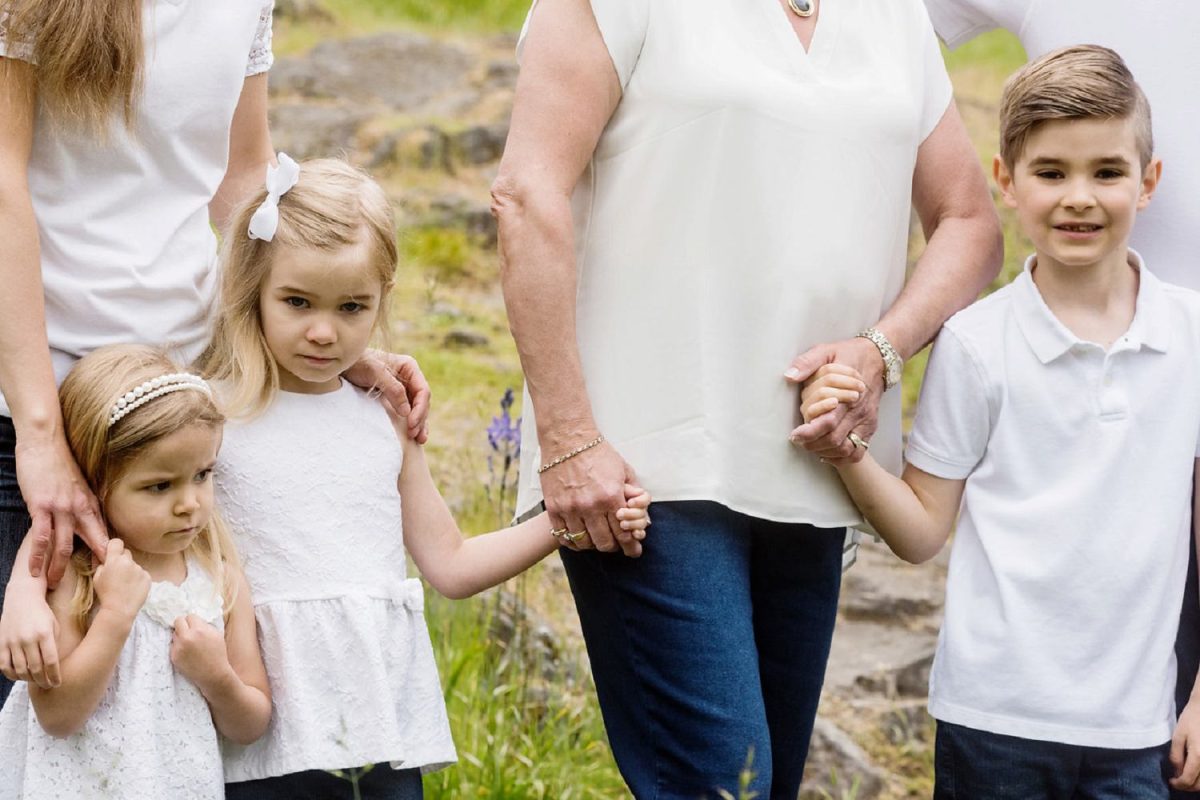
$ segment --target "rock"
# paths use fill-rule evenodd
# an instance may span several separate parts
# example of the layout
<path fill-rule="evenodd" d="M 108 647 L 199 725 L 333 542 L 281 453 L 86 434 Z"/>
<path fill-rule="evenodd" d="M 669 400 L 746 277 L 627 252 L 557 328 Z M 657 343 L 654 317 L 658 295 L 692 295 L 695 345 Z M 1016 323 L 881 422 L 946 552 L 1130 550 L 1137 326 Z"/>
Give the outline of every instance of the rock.
<path fill-rule="evenodd" d="M 887 697 L 926 697 L 928 693 L 929 676 L 934 654 L 931 652 L 894 667 L 858 676 L 855 680 L 856 686 L 866 691 L 883 695 Z"/>
<path fill-rule="evenodd" d="M 434 227 L 462 228 L 484 246 L 491 247 L 496 244 L 498 236 L 498 224 L 488 205 L 476 203 L 469 199 L 458 195 L 444 195 L 432 200 L 429 205 L 426 218 L 421 220 L 421 224 Z"/>
<path fill-rule="evenodd" d="M 898 703 L 891 709 L 882 715 L 879 725 L 888 741 L 894 746 L 911 746 L 914 742 L 925 747 L 931 743 L 933 729 L 932 720 L 928 713 L 926 700 L 910 700 Z"/>
<path fill-rule="evenodd" d="M 416 128 L 409 128 L 391 132 L 383 136 L 372 149 L 368 164 L 373 169 L 386 165 L 410 166 L 422 169 L 437 169 L 453 174 L 450 138 L 436 126 L 426 125 Z"/>
<path fill-rule="evenodd" d="M 477 165 L 497 161 L 503 153 L 508 133 L 508 124 L 500 123 L 489 126 L 473 126 L 455 135 L 452 139 L 452 148 L 457 161 L 470 165 Z"/>
<path fill-rule="evenodd" d="M 913 566 L 900 561 L 879 545 L 865 544 L 859 548 L 859 562 L 844 575 L 841 600 L 839 606 L 843 619 L 859 621 L 898 622 L 939 615 L 943 604 L 944 573 L 938 565 Z"/>
<path fill-rule="evenodd" d="M 340 157 L 356 148 L 358 130 L 369 115 L 334 106 L 283 103 L 273 104 L 270 113 L 272 137 L 276 149 L 300 160 L 319 157 Z"/>
<path fill-rule="evenodd" d="M 456 349 L 486 347 L 490 344 L 490 340 L 486 335 L 471 331 L 458 329 L 448 332 L 443 339 L 443 346 L 452 349 Z"/>
<path fill-rule="evenodd" d="M 805 779 L 802 784 L 799 796 L 801 800 L 826 800 L 830 797 L 841 798 L 843 792 L 850 793 L 858 800 L 874 800 L 880 796 L 886 783 L 887 776 L 849 736 L 828 720 L 819 717 L 815 724 L 805 771 Z"/>
<path fill-rule="evenodd" d="M 275 19 L 282 19 L 294 22 L 319 22 L 326 23 L 333 22 L 335 18 L 321 0 L 276 0 L 273 12 Z"/>
<path fill-rule="evenodd" d="M 420 107 L 441 93 L 461 89 L 474 63 L 473 56 L 459 46 L 409 32 L 391 32 L 355 39 L 322 42 L 304 57 L 280 58 L 273 68 L 271 78 L 272 93 L 279 95 L 296 94 L 304 97 L 337 100 L 346 104 L 382 106 L 396 110 L 410 110 Z"/>

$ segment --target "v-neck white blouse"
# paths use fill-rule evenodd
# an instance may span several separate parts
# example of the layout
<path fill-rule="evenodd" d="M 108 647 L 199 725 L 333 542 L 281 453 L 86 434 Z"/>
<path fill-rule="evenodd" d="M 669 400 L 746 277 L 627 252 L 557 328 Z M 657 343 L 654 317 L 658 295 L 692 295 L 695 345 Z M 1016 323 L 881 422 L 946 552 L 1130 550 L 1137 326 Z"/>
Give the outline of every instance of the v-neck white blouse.
<path fill-rule="evenodd" d="M 781 377 L 793 358 L 814 344 L 844 339 L 878 321 L 904 282 L 912 177 L 918 147 L 944 114 L 952 93 L 934 34 L 920 0 L 824 0 L 808 53 L 804 50 L 778 0 L 592 0 L 593 11 L 624 91 L 573 197 L 578 282 L 577 334 L 587 388 L 599 428 L 634 469 L 656 500 L 712 500 L 756 517 L 834 527 L 862 521 L 833 471 L 787 441 L 798 420 L 798 391 Z M 871 451 L 885 464 L 900 465 L 900 392 L 885 395 Z M 535 465 L 541 462 L 531 404 L 526 395 L 519 510 L 542 499 Z M 522 37 L 538 35 L 535 5 Z"/>

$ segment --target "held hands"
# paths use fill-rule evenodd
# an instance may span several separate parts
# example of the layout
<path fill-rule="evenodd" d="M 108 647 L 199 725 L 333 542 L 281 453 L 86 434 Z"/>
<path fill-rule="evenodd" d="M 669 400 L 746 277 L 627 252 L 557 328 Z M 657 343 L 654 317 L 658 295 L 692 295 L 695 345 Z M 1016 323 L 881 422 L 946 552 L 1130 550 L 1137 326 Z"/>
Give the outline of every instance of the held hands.
<path fill-rule="evenodd" d="M 103 561 L 108 538 L 96 499 L 88 487 L 64 439 L 60 436 L 18 441 L 15 450 L 17 478 L 32 521 L 30 532 L 33 538 L 33 548 L 29 560 L 30 575 L 38 577 L 45 573 L 48 586 L 52 588 L 61 580 L 74 547 L 74 537 L 77 533 L 97 556 Z"/>
<path fill-rule="evenodd" d="M 170 651 L 171 662 L 179 672 L 204 692 L 233 674 L 233 669 L 229 660 L 224 636 L 220 631 L 197 616 L 189 614 L 178 618 L 175 622 L 174 634 Z"/>
<path fill-rule="evenodd" d="M 864 442 L 869 442 L 877 427 L 879 403 L 884 389 L 882 357 L 874 344 L 865 338 L 857 337 L 830 344 L 817 345 L 796 358 L 785 373 L 786 381 L 803 385 L 815 376 L 821 368 L 836 364 L 850 368 L 852 373 L 864 386 L 857 401 L 849 403 L 840 400 L 832 410 L 809 419 L 792 431 L 789 439 L 831 463 L 844 459 L 851 463 L 861 460 L 866 448 L 855 445 L 850 436 L 851 431 Z"/>
<path fill-rule="evenodd" d="M 867 383 L 853 367 L 837 363 L 831 363 L 820 367 L 801 390 L 801 412 L 805 424 L 792 433 L 794 442 L 799 431 L 823 417 L 833 415 L 843 406 L 852 408 L 861 402 L 868 393 Z M 866 448 L 856 446 L 850 442 L 855 451 L 861 451 L 857 458 L 824 455 L 822 459 L 836 466 L 855 462 L 865 454 Z M 848 437 L 858 435 L 847 433 Z"/>
<path fill-rule="evenodd" d="M 93 580 L 93 585 L 101 610 L 131 622 L 144 605 L 152 583 L 149 573 L 135 562 L 122 540 L 114 539 L 109 542 L 106 562 L 97 568 Z"/>
<path fill-rule="evenodd" d="M 1169 757 L 1175 773 L 1170 780 L 1171 787 L 1177 790 L 1190 791 L 1200 790 L 1200 702 L 1194 694 L 1181 713 L 1172 738 Z"/>
<path fill-rule="evenodd" d="M 635 557 L 641 554 L 641 542 L 633 536 L 633 529 L 624 529 L 617 512 L 627 505 L 626 485 L 636 487 L 636 478 L 632 469 L 606 441 L 558 464 L 542 473 L 540 478 L 550 523 L 553 530 L 565 530 L 569 533 L 587 532 L 573 543 L 575 549 L 587 549 L 591 547 L 604 552 L 614 552 L 619 548 L 626 556 Z"/>
<path fill-rule="evenodd" d="M 651 523 L 648 511 L 652 496 L 639 486 L 626 483 L 624 487 L 626 506 L 616 510 L 615 515 L 622 532 L 632 538 L 634 547 L 624 550 L 625 554 L 631 557 L 638 557 L 641 553 L 641 542 L 646 538 L 646 530 Z M 571 537 L 566 529 L 552 529 L 561 545 L 575 550 L 592 549 L 592 544 L 585 533 L 575 538 Z"/>

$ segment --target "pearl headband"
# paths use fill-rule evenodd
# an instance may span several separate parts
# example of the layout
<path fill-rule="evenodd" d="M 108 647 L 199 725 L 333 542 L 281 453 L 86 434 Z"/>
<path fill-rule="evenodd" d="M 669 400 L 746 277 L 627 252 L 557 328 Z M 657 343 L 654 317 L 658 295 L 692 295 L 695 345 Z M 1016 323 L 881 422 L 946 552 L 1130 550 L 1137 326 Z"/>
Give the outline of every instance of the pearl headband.
<path fill-rule="evenodd" d="M 187 373 L 172 373 L 146 381 L 117 398 L 110 410 L 108 425 L 110 429 L 115 423 L 134 410 L 156 398 L 180 390 L 197 390 L 212 398 L 212 392 L 206 381 L 198 376 Z"/>
<path fill-rule="evenodd" d="M 259 239 L 269 242 L 273 240 L 279 221 L 279 199 L 297 184 L 300 173 L 300 168 L 296 161 L 281 151 L 277 156 L 278 166 L 268 165 L 266 179 L 267 196 L 252 216 L 248 226 L 248 234 L 250 239 Z"/>

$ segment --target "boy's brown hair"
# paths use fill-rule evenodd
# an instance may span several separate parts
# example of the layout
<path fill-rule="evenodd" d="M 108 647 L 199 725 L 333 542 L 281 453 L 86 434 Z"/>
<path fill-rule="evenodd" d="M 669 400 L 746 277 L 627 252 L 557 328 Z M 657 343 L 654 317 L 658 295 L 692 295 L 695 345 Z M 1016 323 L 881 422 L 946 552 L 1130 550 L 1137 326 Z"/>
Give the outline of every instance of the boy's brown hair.
<path fill-rule="evenodd" d="M 1153 143 L 1149 103 L 1124 61 L 1114 50 L 1096 45 L 1080 45 L 1054 50 L 1029 63 L 1012 75 L 1004 85 L 1000 113 L 1000 150 L 1005 165 L 1012 169 L 1021 155 L 1028 138 L 1041 123 L 1052 120 L 1095 119 L 1132 119 L 1142 170 L 1148 165 L 1153 155 Z"/>

